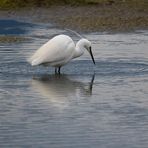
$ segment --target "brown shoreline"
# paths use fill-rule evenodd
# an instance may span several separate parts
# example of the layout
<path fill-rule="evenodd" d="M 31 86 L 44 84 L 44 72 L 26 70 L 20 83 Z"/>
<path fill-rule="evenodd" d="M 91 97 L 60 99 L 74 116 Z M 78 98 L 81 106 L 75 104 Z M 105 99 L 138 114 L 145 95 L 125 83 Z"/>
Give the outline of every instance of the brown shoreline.
<path fill-rule="evenodd" d="M 0 18 L 3 19 L 17 19 L 35 22 L 44 23 L 52 23 L 60 27 L 72 29 L 79 31 L 85 32 L 106 31 L 112 32 L 121 31 L 132 31 L 138 29 L 148 29 L 148 11 L 147 7 L 145 8 L 133 7 L 117 5 L 103 5 L 101 6 L 95 5 L 91 6 L 79 6 L 75 7 L 67 6 L 53 6 L 49 8 L 27 8 L 12 10 L 6 10 L 4 11 L 0 10 Z"/>

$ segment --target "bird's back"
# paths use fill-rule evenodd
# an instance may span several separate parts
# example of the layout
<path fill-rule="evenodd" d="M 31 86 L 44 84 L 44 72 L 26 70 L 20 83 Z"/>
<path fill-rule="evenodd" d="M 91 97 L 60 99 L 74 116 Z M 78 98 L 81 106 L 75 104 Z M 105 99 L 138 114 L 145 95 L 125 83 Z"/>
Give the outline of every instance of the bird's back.
<path fill-rule="evenodd" d="M 65 35 L 60 35 L 56 36 L 40 47 L 34 54 L 30 59 L 31 65 L 33 66 L 42 64 L 47 63 L 51 65 L 52 66 L 58 66 L 58 64 L 60 64 L 62 65 L 67 62 L 71 59 L 75 48 L 75 45 L 73 41 L 69 36 Z"/>

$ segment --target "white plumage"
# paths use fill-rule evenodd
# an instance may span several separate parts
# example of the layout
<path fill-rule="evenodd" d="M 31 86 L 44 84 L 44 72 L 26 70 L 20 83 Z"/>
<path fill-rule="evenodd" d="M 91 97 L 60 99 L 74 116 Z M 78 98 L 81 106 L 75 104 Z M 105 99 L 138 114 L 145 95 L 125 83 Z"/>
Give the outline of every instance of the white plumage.
<path fill-rule="evenodd" d="M 74 42 L 69 36 L 65 35 L 57 35 L 50 40 L 39 48 L 30 59 L 29 62 L 30 62 L 32 66 L 41 65 L 41 64 L 46 65 L 52 66 L 56 68 L 55 71 L 56 72 L 57 72 L 57 68 L 59 68 L 58 72 L 60 73 L 60 67 L 64 65 L 74 58 L 81 56 L 84 52 L 85 49 L 87 49 L 91 55 L 92 58 L 94 63 L 95 65 L 95 63 L 91 50 L 91 42 L 86 39 L 81 39 L 77 42 L 76 46 Z"/>

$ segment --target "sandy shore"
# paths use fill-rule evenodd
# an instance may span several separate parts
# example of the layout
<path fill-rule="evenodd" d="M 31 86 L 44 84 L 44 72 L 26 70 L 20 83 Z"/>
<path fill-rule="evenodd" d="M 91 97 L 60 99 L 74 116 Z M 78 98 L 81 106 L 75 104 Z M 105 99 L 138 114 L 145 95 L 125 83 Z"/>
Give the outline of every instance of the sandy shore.
<path fill-rule="evenodd" d="M 52 23 L 60 27 L 62 27 L 84 32 L 105 31 L 132 31 L 138 29 L 148 29 L 148 11 L 147 7 L 131 7 L 123 4 L 121 5 L 96 5 L 72 7 L 70 6 L 54 6 L 47 8 L 26 8 L 15 10 L 0 10 L 0 18 L 2 19 L 6 19 L 11 18 L 35 22 L 48 23 Z"/>

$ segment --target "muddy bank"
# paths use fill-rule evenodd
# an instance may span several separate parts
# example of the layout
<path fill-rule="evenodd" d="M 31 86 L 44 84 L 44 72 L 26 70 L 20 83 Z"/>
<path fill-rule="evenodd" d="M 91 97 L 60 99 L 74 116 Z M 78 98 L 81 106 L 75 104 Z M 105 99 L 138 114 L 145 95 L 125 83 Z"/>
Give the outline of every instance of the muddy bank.
<path fill-rule="evenodd" d="M 123 3 L 122 4 L 110 5 L 100 5 L 78 6 L 52 6 L 48 8 L 26 8 L 11 10 L 0 10 L 0 18 L 2 19 L 7 18 L 13 18 L 21 20 L 25 20 L 34 22 L 47 23 L 52 23 L 60 27 L 72 29 L 79 31 L 85 32 L 100 31 L 132 31 L 138 29 L 148 29 L 148 11 L 147 6 L 143 5 L 144 6 L 137 6 L 127 5 Z"/>
<path fill-rule="evenodd" d="M 30 39 L 26 37 L 22 37 L 18 36 L 20 37 L 14 36 L 0 36 L 0 43 L 14 43 L 18 42 L 18 43 L 27 41 L 28 40 Z"/>

